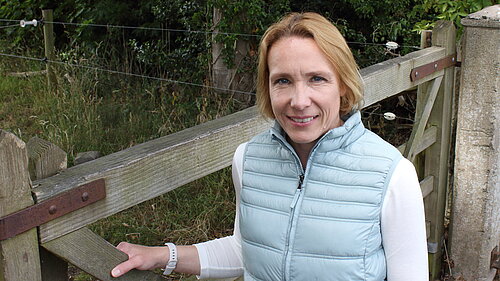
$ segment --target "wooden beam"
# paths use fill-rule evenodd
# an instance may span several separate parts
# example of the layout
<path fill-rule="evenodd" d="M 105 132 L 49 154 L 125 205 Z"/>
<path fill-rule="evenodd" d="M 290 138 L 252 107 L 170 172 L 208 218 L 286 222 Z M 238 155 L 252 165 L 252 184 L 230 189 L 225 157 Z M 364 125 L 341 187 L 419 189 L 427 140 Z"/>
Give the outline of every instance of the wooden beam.
<path fill-rule="evenodd" d="M 422 79 L 412 82 L 410 78 L 411 69 L 432 62 L 445 57 L 445 49 L 440 47 L 432 47 L 414 52 L 407 55 L 382 62 L 365 68 L 360 71 L 362 77 L 365 84 L 365 96 L 364 105 L 365 107 L 423 83 L 443 75 L 444 70 L 438 71 Z"/>
<path fill-rule="evenodd" d="M 37 137 L 33 137 L 28 141 L 27 145 L 29 161 L 29 168 L 30 176 L 32 180 L 41 179 L 51 176 L 62 170 L 67 169 L 67 155 L 62 149 L 55 145 L 45 140 L 41 139 Z"/>
<path fill-rule="evenodd" d="M 415 155 L 420 153 L 429 147 L 436 142 L 437 136 L 437 127 L 435 126 L 431 126 L 431 127 L 425 130 L 420 140 L 416 146 L 414 153 Z M 398 147 L 398 150 L 402 153 L 404 153 L 407 143 L 404 143 Z"/>
<path fill-rule="evenodd" d="M 127 260 L 128 256 L 124 253 L 120 251 L 104 239 L 87 228 L 82 228 L 51 241 L 47 243 L 43 243 L 41 246 L 53 253 L 65 259 L 74 265 L 102 281 L 128 281 L 165 280 L 164 278 L 150 271 L 145 271 L 133 270 L 119 278 L 112 278 L 110 273 L 113 268 L 120 263 Z"/>
<path fill-rule="evenodd" d="M 0 129 L 0 218 L 32 205 L 34 203 L 30 193 L 31 183 L 28 171 L 28 160 L 25 143 L 14 135 Z M 16 236 L 2 241 L 0 241 L 0 280 L 5 281 L 31 280 L 36 281 L 41 281 L 41 274 L 37 234 L 36 228 L 35 228 Z"/>
<path fill-rule="evenodd" d="M 429 176 L 424 179 L 425 180 L 420 181 L 420 187 L 422 191 L 422 195 L 424 199 L 426 197 L 433 191 L 434 187 L 434 176 Z"/>
<path fill-rule="evenodd" d="M 429 267 L 431 274 L 430 281 L 439 278 L 441 267 L 441 250 L 444 239 L 444 222 L 446 203 L 448 188 L 448 175 L 450 164 L 451 139 L 452 133 L 451 131 L 454 75 L 454 68 L 451 67 L 444 70 L 444 78 L 433 109 L 428 121 L 428 126 L 438 126 L 438 137 L 436 143 L 427 149 L 425 153 L 425 176 L 432 175 L 435 177 L 434 186 L 434 191 L 427 196 L 424 201 L 426 216 L 431 222 L 430 227 L 431 234 L 428 243 L 436 243 L 438 251 L 430 257 L 432 260 Z M 433 29 L 432 46 L 439 46 L 445 49 L 445 57 L 456 52 L 456 31 L 453 23 L 448 21 L 438 21 Z"/>
<path fill-rule="evenodd" d="M 28 159 L 30 176 L 32 180 L 45 178 L 53 175 L 62 170 L 67 168 L 67 154 L 59 147 L 47 141 L 36 137 L 34 137 L 29 140 L 27 144 Z M 68 281 L 68 263 L 41 247 L 39 249 L 40 253 L 42 280 L 45 281 Z"/>
<path fill-rule="evenodd" d="M 439 76 L 432 81 L 432 84 L 430 89 L 426 96 L 424 108 L 420 115 L 416 116 L 415 125 L 412 131 L 412 133 L 405 149 L 404 154 L 405 157 L 412 161 L 417 153 L 416 152 L 417 145 L 421 142 L 421 139 L 428 120 L 431 114 L 431 111 L 434 106 L 435 101 L 443 79 L 443 76 Z"/>
<path fill-rule="evenodd" d="M 53 61 L 56 59 L 55 52 L 55 38 L 53 30 L 53 10 L 47 9 L 49 10 L 42 10 L 42 17 L 45 22 L 43 26 L 44 38 L 45 56 L 48 60 Z M 49 87 L 53 92 L 57 91 L 57 78 L 55 72 L 53 63 L 47 62 L 46 66 L 48 83 Z"/>
<path fill-rule="evenodd" d="M 256 108 L 250 108 L 231 115 L 196 126 L 171 135 L 156 139 L 104 157 L 67 169 L 52 177 L 36 181 L 33 191 L 38 202 L 42 202 L 58 194 L 85 183 L 101 178 L 105 179 L 107 195 L 105 199 L 40 226 L 39 230 L 40 238 L 43 243 L 47 242 L 103 218 L 157 196 L 230 165 L 234 152 L 239 144 L 248 140 L 253 136 L 269 128 L 270 124 L 262 119 L 257 112 Z"/>

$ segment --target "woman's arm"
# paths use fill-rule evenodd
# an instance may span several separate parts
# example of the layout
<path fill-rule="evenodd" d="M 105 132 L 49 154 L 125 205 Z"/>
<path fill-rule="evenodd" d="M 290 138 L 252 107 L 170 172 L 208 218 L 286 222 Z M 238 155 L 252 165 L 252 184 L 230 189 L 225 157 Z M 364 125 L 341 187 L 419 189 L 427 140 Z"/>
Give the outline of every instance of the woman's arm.
<path fill-rule="evenodd" d="M 422 195 L 418 179 L 412 163 L 404 158 L 398 164 L 391 178 L 382 208 L 381 228 L 382 232 L 383 245 L 387 262 L 387 280 L 390 281 L 410 280 L 415 281 L 428 281 L 428 263 L 424 208 Z"/>
<path fill-rule="evenodd" d="M 118 265 L 112 270 L 111 275 L 114 277 L 118 277 L 128 272 L 133 269 L 146 270 L 150 270 L 158 268 L 164 268 L 169 260 L 169 250 L 167 246 L 161 247 L 151 247 L 133 244 L 125 242 L 122 242 L 116 247 L 125 253 L 129 256 L 128 260 Z M 200 270 L 200 265 L 197 250 L 195 246 L 177 246 L 178 260 L 175 271 L 178 272 L 190 274 L 199 274 Z"/>
<path fill-rule="evenodd" d="M 211 278 L 224 278 L 241 276 L 243 273 L 243 265 L 241 249 L 241 239 L 239 227 L 239 201 L 242 181 L 241 178 L 242 174 L 243 158 L 246 142 L 238 147 L 234 155 L 232 165 L 232 178 L 236 196 L 236 211 L 234 229 L 233 235 L 219 239 L 217 239 L 195 245 L 199 252 L 201 268 L 199 277 L 200 279 Z"/>
<path fill-rule="evenodd" d="M 220 278 L 241 276 L 243 272 L 241 249 L 241 240 L 239 230 L 238 208 L 239 204 L 239 196 L 241 188 L 242 161 L 245 144 L 241 144 L 238 148 L 233 159 L 232 171 L 233 181 L 236 193 L 236 214 L 234 230 L 234 235 L 189 246 L 178 246 L 178 261 L 175 272 L 199 275 L 200 278 Z M 159 268 L 164 268 L 169 260 L 169 250 L 167 246 L 157 247 L 150 247 L 122 242 L 116 247 L 120 250 L 124 252 L 129 256 L 128 260 L 116 266 L 110 274 L 114 277 L 118 277 L 133 269 L 148 270 Z"/>

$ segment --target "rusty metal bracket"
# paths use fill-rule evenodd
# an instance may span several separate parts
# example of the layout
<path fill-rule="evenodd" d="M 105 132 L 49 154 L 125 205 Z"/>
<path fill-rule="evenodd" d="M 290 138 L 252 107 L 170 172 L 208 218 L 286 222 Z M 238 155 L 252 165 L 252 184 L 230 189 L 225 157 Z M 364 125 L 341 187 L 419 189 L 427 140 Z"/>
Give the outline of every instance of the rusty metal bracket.
<path fill-rule="evenodd" d="M 490 268 L 496 268 L 497 270 L 500 269 L 500 253 L 499 248 L 497 245 L 491 252 Z"/>
<path fill-rule="evenodd" d="M 76 210 L 91 204 L 106 197 L 105 188 L 105 182 L 103 178 L 77 187 L 69 191 L 65 192 L 47 200 L 1 218 L 0 219 L 0 241 L 13 237 L 26 231 Z"/>
<path fill-rule="evenodd" d="M 412 69 L 410 74 L 410 78 L 412 82 L 423 78 L 435 72 L 454 65 L 456 64 L 456 54 L 452 54 L 452 55 L 446 57 L 442 59 L 426 64 Z"/>

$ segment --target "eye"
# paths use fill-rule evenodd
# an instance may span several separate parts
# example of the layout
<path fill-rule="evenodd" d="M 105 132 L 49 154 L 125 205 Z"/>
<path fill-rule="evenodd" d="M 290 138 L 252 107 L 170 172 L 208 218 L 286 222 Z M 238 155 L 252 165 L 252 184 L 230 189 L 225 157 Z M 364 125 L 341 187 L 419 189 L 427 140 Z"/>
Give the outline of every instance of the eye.
<path fill-rule="evenodd" d="M 319 82 L 326 81 L 326 79 L 320 76 L 314 76 L 311 78 L 311 82 Z"/>
<path fill-rule="evenodd" d="M 285 85 L 290 83 L 290 81 L 288 79 L 284 78 L 278 78 L 280 79 L 276 79 L 274 83 L 274 84 L 281 85 Z"/>

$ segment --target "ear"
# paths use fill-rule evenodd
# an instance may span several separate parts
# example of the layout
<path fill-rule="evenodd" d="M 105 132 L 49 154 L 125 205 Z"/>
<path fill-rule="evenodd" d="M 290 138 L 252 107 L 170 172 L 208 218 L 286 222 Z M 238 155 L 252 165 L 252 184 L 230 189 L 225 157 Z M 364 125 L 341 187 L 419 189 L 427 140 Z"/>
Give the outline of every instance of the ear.
<path fill-rule="evenodd" d="M 345 84 L 346 83 L 341 82 L 340 84 L 339 91 L 340 97 L 344 97 L 344 98 L 346 97 L 347 87 Z"/>

